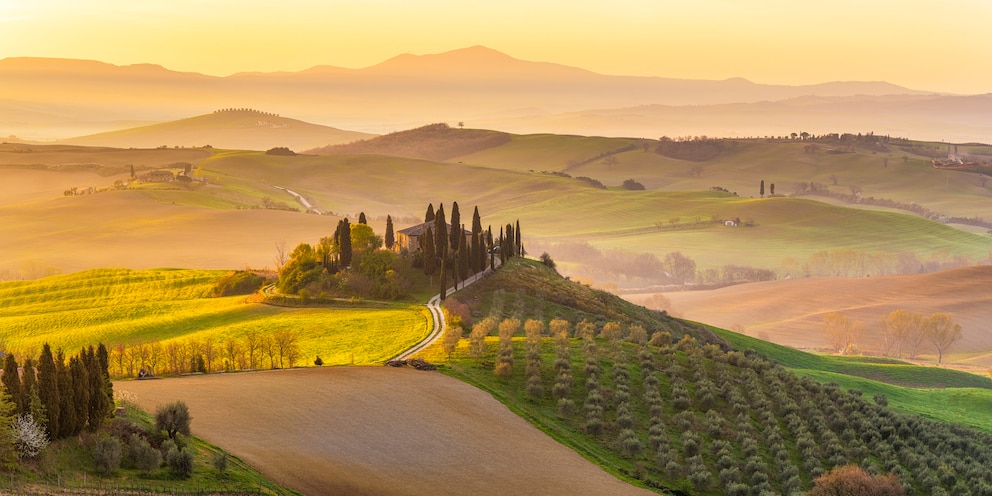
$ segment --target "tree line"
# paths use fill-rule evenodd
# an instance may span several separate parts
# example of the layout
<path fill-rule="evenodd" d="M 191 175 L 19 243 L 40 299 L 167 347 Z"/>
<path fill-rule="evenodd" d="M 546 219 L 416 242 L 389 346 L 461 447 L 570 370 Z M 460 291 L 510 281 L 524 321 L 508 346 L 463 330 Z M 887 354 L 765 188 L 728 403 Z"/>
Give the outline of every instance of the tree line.
<path fill-rule="evenodd" d="M 881 326 L 883 342 L 881 351 L 883 355 L 901 358 L 905 353 L 910 359 L 914 359 L 925 349 L 923 345 L 928 344 L 938 356 L 938 363 L 942 363 L 942 357 L 951 346 L 962 338 L 962 330 L 960 325 L 955 323 L 951 315 L 946 313 L 936 313 L 927 315 L 902 309 L 897 309 L 888 314 L 883 320 Z M 824 316 L 825 332 L 833 351 L 845 354 L 853 354 L 857 352 L 857 344 L 863 334 L 864 326 L 862 321 L 851 319 L 839 312 L 831 312 Z"/>
<path fill-rule="evenodd" d="M 433 286 L 433 274 L 438 273 L 441 300 L 445 300 L 450 276 L 456 290 L 459 283 L 487 268 L 494 269 L 497 256 L 501 265 L 511 258 L 526 255 L 523 247 L 519 219 L 500 228 L 499 237 L 494 237 L 491 225 L 483 232 L 478 206 L 474 208 L 471 227 L 471 231 L 467 231 L 461 221 L 459 206 L 457 202 L 453 202 L 451 208 L 450 223 L 446 221 L 444 205 L 440 203 L 436 211 L 432 203 L 428 205 L 425 215 L 425 224 L 433 224 L 422 231 L 419 240 L 419 262 Z"/>
<path fill-rule="evenodd" d="M 20 458 L 35 456 L 48 441 L 76 436 L 84 430 L 96 432 L 114 409 L 113 392 L 109 374 L 109 352 L 103 344 L 82 348 L 78 354 L 67 358 L 61 348 L 53 352 L 49 344 L 45 343 L 37 360 L 29 356 L 20 364 L 12 353 L 5 356 L 0 392 L 0 467 L 9 468 Z"/>
<path fill-rule="evenodd" d="M 299 345 L 300 336 L 297 332 L 288 328 L 282 328 L 265 334 L 254 330 L 247 331 L 241 338 L 230 337 L 222 341 L 210 337 L 199 339 L 191 337 L 184 340 L 145 343 L 141 341 L 130 343 L 118 342 L 110 350 L 110 371 L 116 377 L 142 377 L 161 374 L 209 373 L 218 371 L 249 370 L 267 368 L 276 369 L 286 367 L 292 368 L 300 362 L 302 357 Z"/>

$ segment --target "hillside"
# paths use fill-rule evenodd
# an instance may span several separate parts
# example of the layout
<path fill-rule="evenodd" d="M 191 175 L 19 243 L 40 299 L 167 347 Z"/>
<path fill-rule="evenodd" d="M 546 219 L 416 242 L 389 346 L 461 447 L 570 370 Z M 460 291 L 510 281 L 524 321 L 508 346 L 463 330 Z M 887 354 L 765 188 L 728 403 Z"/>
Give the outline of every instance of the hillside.
<path fill-rule="evenodd" d="M 864 192 L 908 202 L 917 196 L 931 199 L 924 206 L 949 215 L 983 216 L 989 199 L 974 173 L 933 169 L 914 158 L 869 167 L 880 158 L 865 150 L 854 154 L 803 153 L 801 142 L 732 142 L 717 158 L 701 163 L 675 159 L 638 148 L 636 140 L 541 135 L 512 137 L 508 143 L 444 162 L 368 153 L 286 157 L 257 152 L 208 149 L 129 150 L 29 145 L 2 145 L 0 156 L 13 181 L 4 184 L 14 205 L 0 206 L 7 221 L 0 228 L 8 245 L 0 254 L 0 270 L 36 274 L 34 267 L 49 267 L 66 272 L 107 266 L 225 268 L 232 266 L 271 267 L 276 244 L 294 245 L 327 236 L 337 219 L 304 214 L 295 197 L 276 186 L 299 193 L 324 214 L 355 217 L 364 211 L 380 234 L 388 214 L 401 229 L 419 222 L 427 203 L 458 201 L 465 209 L 478 205 L 497 234 L 501 224 L 518 218 L 524 226 L 525 246 L 534 255 L 548 251 L 568 274 L 598 283 L 638 287 L 671 283 L 660 264 L 667 254 L 678 250 L 695 261 L 701 282 L 709 284 L 730 264 L 768 271 L 779 277 L 794 274 L 818 254 L 847 251 L 874 261 L 858 270 L 828 266 L 823 273 L 857 276 L 901 273 L 905 260 L 939 268 L 987 259 L 989 244 L 987 235 L 967 232 L 892 209 L 858 204 L 857 210 L 830 196 L 780 197 L 783 181 L 807 177 L 826 182 L 836 173 L 839 185 L 828 190 L 842 193 L 849 182 L 859 182 Z M 181 172 L 183 163 L 191 164 L 190 182 L 128 184 L 124 190 L 112 184 L 127 181 L 128 164 L 140 172 L 158 168 Z M 709 190 L 712 184 L 753 189 L 763 179 L 780 184 L 773 199 Z M 593 180 L 608 177 L 641 180 L 650 190 L 599 189 Z M 60 192 L 68 185 L 94 194 L 65 197 Z M 698 164 L 703 170 L 701 177 L 690 177 L 687 171 Z M 724 221 L 735 219 L 752 226 L 727 227 Z M 568 173 L 541 173 L 566 167 L 574 162 Z M 604 157 L 618 159 L 615 165 L 604 164 Z M 81 176 L 59 176 L 71 171 Z"/>
<path fill-rule="evenodd" d="M 941 312 L 950 313 L 962 327 L 963 339 L 955 345 L 949 361 L 987 366 L 991 365 L 989 354 L 992 350 L 992 333 L 988 332 L 987 324 L 992 318 L 992 295 L 987 290 L 992 284 L 992 266 L 978 266 L 927 274 L 848 279 L 844 278 L 791 279 L 736 286 L 707 291 L 673 292 L 664 294 L 671 302 L 673 311 L 691 320 L 703 321 L 722 328 L 743 328 L 747 334 L 797 348 L 825 348 L 828 343 L 824 330 L 823 315 L 837 310 L 851 318 L 863 321 L 866 328 L 858 347 L 867 350 L 876 350 L 882 346 L 881 325 L 883 318 L 898 308 L 926 314 Z M 651 294 L 627 295 L 629 300 L 643 304 Z"/>
<path fill-rule="evenodd" d="M 509 141 L 511 137 L 505 133 L 491 131 L 454 129 L 446 124 L 441 123 L 429 125 L 406 131 L 401 131 L 365 140 L 339 145 L 332 144 L 306 151 L 315 154 L 344 154 L 369 153 L 410 157 L 432 160 L 444 160 L 501 145 Z"/>
<path fill-rule="evenodd" d="M 114 351 L 120 359 L 110 372 L 116 376 L 133 377 L 141 366 L 139 362 L 157 355 L 151 367 L 160 374 L 176 374 L 190 371 L 187 360 L 194 352 L 206 355 L 206 344 L 210 342 L 212 358 L 206 368 L 210 370 L 233 370 L 253 368 L 280 368 L 290 357 L 263 353 L 261 343 L 274 339 L 280 330 L 291 330 L 297 337 L 294 360 L 297 365 L 311 363 L 317 355 L 328 365 L 383 363 L 424 337 L 428 331 L 426 309 L 402 304 L 387 305 L 343 304 L 338 307 L 286 308 L 247 301 L 245 295 L 214 297 L 214 288 L 229 271 L 158 269 L 148 270 L 98 269 L 71 274 L 51 276 L 31 281 L 0 282 L 0 326 L 5 330 L 3 338 L 6 349 L 19 353 L 35 354 L 46 342 L 57 348 L 72 350 L 100 342 L 128 351 L 126 357 Z M 257 346 L 252 357 L 246 356 L 249 336 L 254 336 Z M 139 359 L 138 349 L 146 357 Z"/>
<path fill-rule="evenodd" d="M 215 148 L 253 150 L 266 150 L 276 147 L 288 147 L 296 152 L 322 145 L 345 143 L 370 138 L 371 134 L 345 130 L 314 124 L 269 113 L 250 109 L 223 109 L 209 114 L 152 125 L 66 139 L 59 141 L 66 144 L 123 148 L 194 147 L 211 146 Z"/>
<path fill-rule="evenodd" d="M 444 372 L 483 389 L 553 437 L 624 478 L 652 487 L 698 494 L 745 494 L 754 487 L 784 493 L 810 489 L 812 479 L 832 468 L 853 462 L 870 471 L 895 473 L 908 494 L 930 494 L 944 490 L 984 491 L 992 481 L 973 457 L 989 457 L 992 427 L 978 412 L 992 405 L 992 380 L 954 371 L 938 371 L 894 361 L 816 356 L 717 329 L 711 331 L 731 345 L 730 352 L 673 337 L 671 342 L 614 342 L 604 336 L 579 338 L 579 314 L 573 315 L 548 305 L 519 304 L 525 294 L 540 302 L 542 294 L 535 295 L 530 272 L 544 270 L 538 264 L 514 263 L 504 268 L 501 283 L 489 282 L 493 298 L 502 291 L 506 304 L 489 306 L 489 315 L 498 319 L 538 319 L 549 330 L 551 319 L 563 318 L 570 333 L 560 337 L 525 338 L 520 332 L 513 340 L 509 374 L 501 374 L 499 364 L 507 358 L 502 338 L 489 337 L 480 356 L 471 338 L 462 340 L 452 354 L 436 349 L 427 355 L 449 364 Z M 957 477 L 940 479 L 927 460 L 953 465 Z M 947 442 L 969 443 L 968 454 L 955 455 L 941 447 Z M 469 292 L 455 297 L 486 300 L 488 295 Z M 594 325 L 597 332 L 603 329 L 604 319 Z M 932 401 L 941 397 L 939 408 Z"/>

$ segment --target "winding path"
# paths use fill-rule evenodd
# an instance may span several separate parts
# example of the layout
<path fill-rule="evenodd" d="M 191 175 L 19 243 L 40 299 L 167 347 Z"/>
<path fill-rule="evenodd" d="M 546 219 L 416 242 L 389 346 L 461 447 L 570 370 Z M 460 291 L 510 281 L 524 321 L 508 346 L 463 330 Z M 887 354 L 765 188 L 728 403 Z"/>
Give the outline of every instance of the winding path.
<path fill-rule="evenodd" d="M 431 331 L 425 339 L 394 358 L 394 360 L 405 360 L 410 358 L 433 344 L 442 337 L 447 325 L 441 306 L 440 294 L 433 296 L 428 302 L 427 306 L 432 316 L 433 326 Z M 487 269 L 483 271 L 473 275 L 463 281 L 459 289 L 461 289 L 473 283 L 489 274 L 491 270 Z M 455 293 L 455 289 L 448 294 Z"/>
<path fill-rule="evenodd" d="M 284 191 L 295 197 L 298 202 L 306 208 L 308 212 L 312 211 L 319 215 L 323 214 L 311 204 L 300 194 L 287 188 L 279 186 L 272 186 L 276 188 Z"/>

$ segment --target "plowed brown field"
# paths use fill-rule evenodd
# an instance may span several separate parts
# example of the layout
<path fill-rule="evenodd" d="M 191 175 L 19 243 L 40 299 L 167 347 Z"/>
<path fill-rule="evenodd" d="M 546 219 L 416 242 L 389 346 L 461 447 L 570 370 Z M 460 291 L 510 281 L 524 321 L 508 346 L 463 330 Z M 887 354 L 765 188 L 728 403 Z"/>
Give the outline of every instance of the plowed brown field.
<path fill-rule="evenodd" d="M 115 389 L 134 392 L 140 407 L 152 413 L 157 405 L 180 399 L 186 402 L 191 412 L 193 433 L 235 454 L 278 483 L 309 495 L 646 495 L 654 493 L 625 484 L 527 423 L 486 393 L 439 373 L 381 367 L 343 367 L 213 375 L 115 383 Z"/>

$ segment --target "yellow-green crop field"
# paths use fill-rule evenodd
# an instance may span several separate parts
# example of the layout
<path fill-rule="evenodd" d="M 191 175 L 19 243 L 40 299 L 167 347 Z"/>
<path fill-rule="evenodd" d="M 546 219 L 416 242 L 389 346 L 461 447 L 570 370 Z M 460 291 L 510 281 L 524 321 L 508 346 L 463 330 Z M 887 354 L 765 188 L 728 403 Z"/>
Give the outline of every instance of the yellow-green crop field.
<path fill-rule="evenodd" d="M 102 342 L 112 349 L 118 342 L 127 345 L 178 342 L 211 340 L 218 349 L 217 356 L 224 357 L 223 346 L 230 340 L 241 340 L 251 332 L 266 336 L 282 329 L 292 330 L 298 337 L 299 357 L 297 365 L 311 364 L 317 355 L 328 365 L 381 363 L 396 355 L 424 337 L 428 331 L 428 314 L 425 307 L 407 305 L 367 306 L 357 303 L 343 303 L 341 307 L 317 307 L 289 308 L 249 302 L 245 296 L 211 297 L 213 286 L 226 272 L 218 271 L 162 269 L 149 270 L 99 269 L 72 274 L 52 276 L 36 280 L 0 283 L 0 339 L 7 348 L 19 354 L 35 355 L 45 342 L 70 354 L 82 347 Z M 222 358 L 213 364 L 216 370 L 224 363 Z"/>

